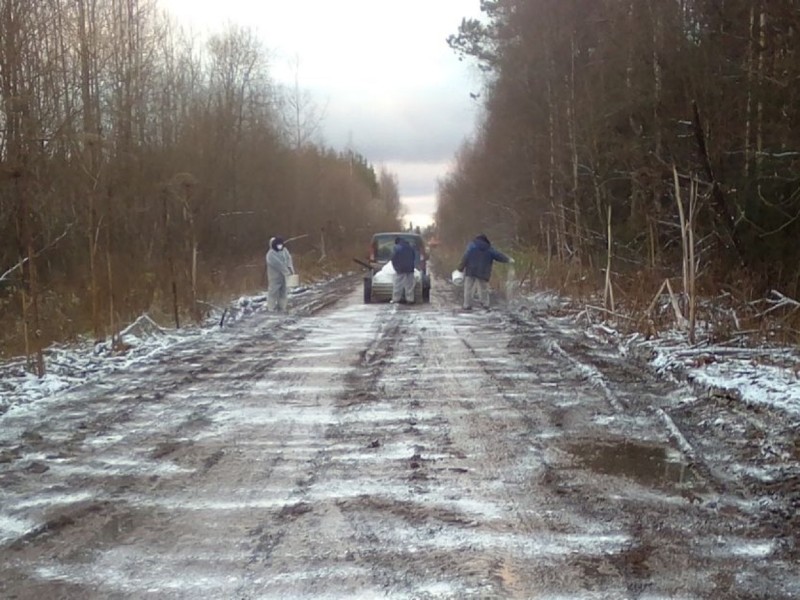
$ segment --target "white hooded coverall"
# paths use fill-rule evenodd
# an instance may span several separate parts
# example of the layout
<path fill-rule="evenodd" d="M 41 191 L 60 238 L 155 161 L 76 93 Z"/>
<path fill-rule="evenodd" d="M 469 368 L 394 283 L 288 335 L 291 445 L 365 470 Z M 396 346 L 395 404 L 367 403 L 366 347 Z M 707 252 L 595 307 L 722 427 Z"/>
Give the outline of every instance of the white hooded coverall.
<path fill-rule="evenodd" d="M 286 311 L 288 303 L 288 290 L 286 277 L 294 272 L 292 257 L 288 250 L 282 243 L 277 244 L 273 241 L 269 250 L 266 255 L 267 272 L 268 282 L 268 308 L 272 311 L 277 310 Z M 278 245 L 282 246 L 280 250 L 275 249 Z"/>

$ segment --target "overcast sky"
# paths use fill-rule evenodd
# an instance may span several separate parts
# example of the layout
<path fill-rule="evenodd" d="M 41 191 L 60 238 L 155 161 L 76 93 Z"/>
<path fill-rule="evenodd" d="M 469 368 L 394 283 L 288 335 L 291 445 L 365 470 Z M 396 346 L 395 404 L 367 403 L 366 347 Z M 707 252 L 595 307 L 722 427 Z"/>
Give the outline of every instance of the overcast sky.
<path fill-rule="evenodd" d="M 468 94 L 480 92 L 480 80 L 470 63 L 461 62 L 445 42 L 448 35 L 456 33 L 462 17 L 479 17 L 479 0 L 159 0 L 180 21 L 200 31 L 219 31 L 227 21 L 254 28 L 261 36 L 272 57 L 272 76 L 280 82 L 293 83 L 297 73 L 301 89 L 309 92 L 324 115 L 322 134 L 324 143 L 337 149 L 352 148 L 377 167 L 385 166 L 398 176 L 401 198 L 408 211 L 407 218 L 415 224 L 426 225 L 435 209 L 436 180 L 446 174 L 461 142 L 473 132 L 478 105 Z"/>

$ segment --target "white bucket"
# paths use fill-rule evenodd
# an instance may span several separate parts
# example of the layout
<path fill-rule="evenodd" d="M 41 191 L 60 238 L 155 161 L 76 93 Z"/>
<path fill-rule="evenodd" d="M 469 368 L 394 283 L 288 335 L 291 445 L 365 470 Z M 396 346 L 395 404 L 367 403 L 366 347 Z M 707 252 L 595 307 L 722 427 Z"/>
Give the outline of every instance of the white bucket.
<path fill-rule="evenodd" d="M 299 274 L 291 274 L 286 277 L 287 288 L 291 289 L 294 288 L 299 287 L 300 283 Z"/>
<path fill-rule="evenodd" d="M 454 270 L 451 275 L 451 279 L 454 284 L 460 286 L 464 284 L 464 274 L 462 271 Z"/>

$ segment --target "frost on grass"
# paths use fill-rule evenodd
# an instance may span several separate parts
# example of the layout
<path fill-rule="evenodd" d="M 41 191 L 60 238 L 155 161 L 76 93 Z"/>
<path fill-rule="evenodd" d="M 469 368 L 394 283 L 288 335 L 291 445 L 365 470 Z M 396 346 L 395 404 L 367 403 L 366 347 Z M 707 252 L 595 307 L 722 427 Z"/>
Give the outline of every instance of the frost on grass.
<path fill-rule="evenodd" d="M 180 345 L 211 335 L 224 336 L 230 328 L 254 314 L 266 311 L 267 299 L 265 294 L 239 297 L 226 307 L 213 307 L 206 319 L 198 325 L 185 325 L 179 329 L 157 322 L 147 314 L 143 314 L 120 332 L 116 339 L 96 342 L 86 338 L 70 344 L 54 344 L 44 350 L 46 373 L 42 379 L 33 374 L 24 357 L 16 357 L 0 363 L 0 415 L 11 407 L 47 398 L 113 372 L 127 369 L 136 364 L 170 354 Z M 320 286 L 307 286 L 292 291 L 296 306 L 302 306 L 306 295 L 314 296 L 314 291 L 319 292 Z"/>

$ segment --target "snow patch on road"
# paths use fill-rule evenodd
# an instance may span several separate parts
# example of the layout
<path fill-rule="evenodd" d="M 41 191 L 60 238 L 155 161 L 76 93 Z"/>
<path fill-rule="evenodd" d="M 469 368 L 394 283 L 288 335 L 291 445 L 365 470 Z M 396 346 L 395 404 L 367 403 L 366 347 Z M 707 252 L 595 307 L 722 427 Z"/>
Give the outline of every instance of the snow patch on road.
<path fill-rule="evenodd" d="M 173 463 L 163 461 L 135 460 L 112 457 L 108 458 L 96 459 L 90 462 L 75 465 L 71 464 L 53 464 L 51 468 L 56 474 L 69 476 L 76 475 L 94 477 L 101 479 L 111 476 L 118 477 L 146 473 L 150 475 L 167 476 L 184 473 L 191 473 L 194 469 L 187 469 Z"/>
<path fill-rule="evenodd" d="M 610 533 L 606 532 L 561 534 L 557 533 L 540 532 L 534 537 L 512 533 L 497 532 L 477 530 L 470 531 L 459 527 L 446 527 L 436 532 L 436 535 L 428 539 L 422 538 L 417 530 L 406 530 L 400 529 L 388 534 L 387 538 L 402 547 L 410 548 L 420 548 L 453 551 L 469 549 L 470 551 L 493 552 L 501 550 L 520 558 L 541 560 L 548 558 L 555 558 L 578 554 L 586 556 L 600 556 L 618 553 L 624 550 L 630 542 L 630 537 L 623 533 Z"/>
<path fill-rule="evenodd" d="M 776 548 L 775 542 L 770 540 L 756 540 L 737 538 L 728 538 L 722 537 L 710 541 L 703 545 L 703 552 L 715 558 L 743 557 L 744 558 L 767 558 L 775 552 Z"/>
<path fill-rule="evenodd" d="M 44 492 L 41 496 L 30 498 L 20 498 L 15 500 L 14 507 L 15 510 L 34 508 L 48 508 L 75 504 L 93 499 L 96 495 L 90 492 L 52 493 Z"/>
<path fill-rule="evenodd" d="M 20 519 L 10 515 L 0 513 L 0 543 L 5 543 L 16 539 L 35 528 L 36 523 L 28 519 Z"/>

